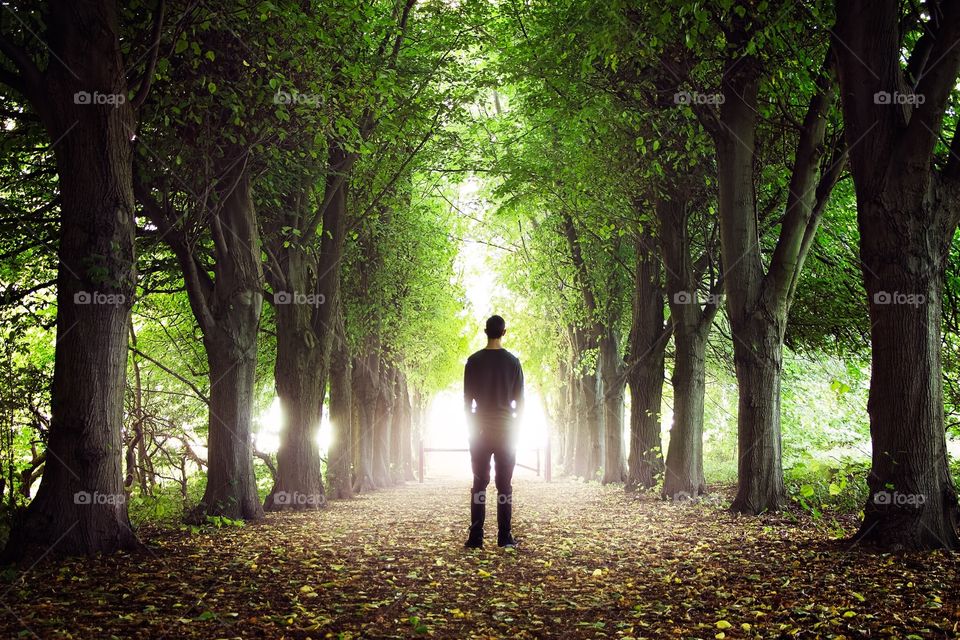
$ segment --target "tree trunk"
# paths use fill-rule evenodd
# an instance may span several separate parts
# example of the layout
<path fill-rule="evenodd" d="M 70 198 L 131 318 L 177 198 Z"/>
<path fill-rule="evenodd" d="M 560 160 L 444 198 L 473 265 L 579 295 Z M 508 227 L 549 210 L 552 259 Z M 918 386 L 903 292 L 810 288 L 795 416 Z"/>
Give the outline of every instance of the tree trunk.
<path fill-rule="evenodd" d="M 555 420 L 552 425 L 556 435 L 556 446 L 554 452 L 555 464 L 562 469 L 567 469 L 567 453 L 571 430 L 570 425 L 571 408 L 569 399 L 570 385 L 569 365 L 565 358 L 561 358 L 558 367 L 558 389 L 553 398 Z"/>
<path fill-rule="evenodd" d="M 704 417 L 706 332 L 684 331 L 674 326 L 675 353 L 672 383 L 674 398 L 674 411 L 673 424 L 670 432 L 663 491 L 663 496 L 672 499 L 685 498 L 694 498 L 706 491 L 703 467 L 703 421 Z"/>
<path fill-rule="evenodd" d="M 328 152 L 328 172 L 322 209 L 322 228 L 319 258 L 315 261 L 308 257 L 309 250 L 303 239 L 314 239 L 314 233 L 307 231 L 284 251 L 285 259 L 280 266 L 282 273 L 274 277 L 292 287 L 294 291 L 284 291 L 286 299 L 274 301 L 277 308 L 277 360 L 275 371 L 277 391 L 284 409 L 285 426 L 278 454 L 278 480 L 264 504 L 268 510 L 299 510 L 320 508 L 326 504 L 322 474 L 322 464 L 318 439 L 325 391 L 329 374 L 335 316 L 340 304 L 340 274 L 346 231 L 346 188 L 340 172 L 352 164 L 352 159 L 332 140 Z M 290 241 L 281 236 L 276 239 L 281 248 Z"/>
<path fill-rule="evenodd" d="M 211 380 L 209 417 L 207 485 L 203 498 L 191 517 L 191 521 L 203 523 L 207 516 L 222 516 L 234 519 L 256 520 L 263 517 L 253 469 L 251 432 L 254 382 L 256 367 L 255 351 L 238 352 L 232 340 L 216 341 L 208 338 L 205 342 Z"/>
<path fill-rule="evenodd" d="M 398 391 L 398 399 L 401 417 L 398 443 L 399 453 L 398 462 L 400 482 L 416 480 L 413 469 L 412 434 L 413 411 L 407 378 L 401 373 L 398 377 L 399 386 Z"/>
<path fill-rule="evenodd" d="M 376 410 L 374 425 L 373 476 L 374 482 L 377 487 L 386 487 L 393 484 L 391 474 L 391 432 L 393 428 L 393 404 L 395 370 L 384 362 L 381 365 L 381 373 L 375 402 Z"/>
<path fill-rule="evenodd" d="M 589 479 L 589 429 L 587 421 L 587 404 L 583 386 L 583 378 L 577 374 L 574 379 L 572 390 L 572 436 L 569 459 L 570 472 L 579 477 Z"/>
<path fill-rule="evenodd" d="M 203 497 L 189 519 L 202 523 L 208 515 L 255 520 L 263 517 L 254 475 L 252 448 L 252 419 L 259 324 L 262 305 L 262 275 L 259 237 L 252 197 L 252 189 L 246 163 L 230 163 L 223 182 L 229 190 L 222 195 L 222 204 L 213 221 L 226 245 L 218 243 L 216 262 L 216 283 L 204 304 L 198 299 L 203 295 L 195 291 L 190 302 L 206 307 L 201 313 L 207 320 L 202 322 L 211 385 L 209 410 L 207 486 Z"/>
<path fill-rule="evenodd" d="M 858 537 L 892 548 L 957 548 L 957 496 L 950 476 L 945 444 L 940 353 L 941 300 L 944 274 L 939 266 L 943 239 L 933 247 L 925 241 L 903 245 L 910 240 L 896 233 L 899 254 L 876 250 L 893 239 L 890 227 L 864 225 L 864 220 L 896 219 L 898 211 L 871 211 L 861 219 L 861 254 L 870 306 L 873 373 L 868 408 L 871 421 L 873 464 L 868 480 L 870 495 Z M 903 371 L 912 373 L 904 378 Z"/>
<path fill-rule="evenodd" d="M 757 242 L 754 178 L 754 156 L 757 116 L 756 106 L 759 81 L 758 61 L 750 56 L 727 59 L 724 74 L 724 102 L 721 108 L 721 120 L 726 128 L 716 137 L 722 254 L 738 384 L 739 403 L 738 422 L 738 494 L 732 506 L 733 510 L 750 514 L 781 508 L 786 502 L 780 454 L 779 383 L 782 342 L 767 320 L 766 300 L 760 300 L 763 294 L 764 272 Z"/>
<path fill-rule="evenodd" d="M 603 391 L 602 403 L 605 447 L 604 448 L 604 472 L 602 480 L 603 484 L 624 482 L 628 477 L 623 448 L 623 422 L 625 377 L 623 373 L 623 363 L 619 348 L 619 342 L 613 330 L 608 329 L 600 343 L 600 351 Z"/>
<path fill-rule="evenodd" d="M 706 491 L 703 467 L 703 419 L 705 391 L 705 352 L 710 329 L 719 306 L 718 285 L 711 277 L 708 298 L 702 305 L 699 296 L 701 274 L 697 273 L 691 253 L 692 238 L 689 229 L 689 213 L 680 188 L 657 202 L 656 210 L 660 226 L 660 241 L 675 349 L 672 383 L 674 399 L 674 416 L 670 433 L 663 492 L 665 498 L 693 498 Z M 712 248 L 707 245 L 704 249 L 709 252 Z"/>
<path fill-rule="evenodd" d="M 861 252 L 870 307 L 872 356 L 872 373 L 868 406 L 872 440 L 873 464 L 867 481 L 870 492 L 858 538 L 894 549 L 958 548 L 958 500 L 949 469 L 944 426 L 940 336 L 943 281 L 940 254 L 943 241 L 932 247 L 923 235 L 921 243 L 904 246 L 907 239 L 900 234 L 889 234 L 890 227 L 861 224 Z M 899 211 L 884 211 L 862 216 L 869 220 L 895 219 Z M 873 253 L 880 244 L 890 246 L 893 239 L 900 252 Z"/>
<path fill-rule="evenodd" d="M 352 461 L 354 457 L 353 436 L 354 427 L 352 417 L 351 359 L 345 333 L 343 313 L 341 309 L 338 313 L 331 361 L 330 378 L 330 420 L 332 432 L 331 446 L 328 454 L 327 481 L 332 498 L 353 498 L 353 482 L 351 474 Z"/>
<path fill-rule="evenodd" d="M 602 461 L 601 456 L 602 413 L 600 405 L 601 397 L 600 373 L 595 365 L 584 367 L 582 360 L 591 347 L 596 348 L 596 341 L 582 329 L 577 328 L 573 330 L 574 337 L 574 364 L 570 367 L 573 372 L 573 403 L 574 435 L 571 454 L 573 472 L 586 480 L 596 479 Z"/>
<path fill-rule="evenodd" d="M 411 447 L 415 447 L 411 452 L 412 457 L 411 470 L 412 475 L 414 465 L 419 471 L 419 444 L 423 437 L 424 430 L 427 412 L 426 401 L 423 394 L 418 388 L 414 388 L 412 395 L 412 413 L 411 436 Z"/>
<path fill-rule="evenodd" d="M 368 344 L 368 352 L 361 357 L 355 358 L 352 368 L 352 398 L 356 420 L 357 438 L 357 462 L 355 470 L 354 490 L 358 492 L 371 490 L 376 488 L 373 472 L 375 443 L 374 434 L 374 426 L 376 418 L 377 384 L 380 376 L 379 367 L 379 359 L 376 354 L 377 348 Z"/>
<path fill-rule="evenodd" d="M 27 97 L 40 115 L 53 145 L 58 172 L 61 209 L 57 295 L 57 333 L 47 460 L 37 496 L 14 524 L 4 555 L 9 560 L 23 555 L 29 545 L 58 555 L 107 553 L 139 546 L 129 522 L 122 477 L 122 424 L 128 333 L 135 287 L 134 212 L 131 135 L 135 128 L 134 112 L 128 102 L 118 105 L 78 104 L 74 96 L 79 91 L 126 95 L 125 69 L 120 53 L 117 7 L 112 3 L 53 1 L 48 12 L 49 45 L 56 59 L 42 75 L 35 68 L 23 74 Z"/>
<path fill-rule="evenodd" d="M 580 415 L 578 456 L 583 456 L 578 462 L 581 466 L 582 476 L 588 480 L 597 480 L 603 459 L 602 454 L 603 413 L 602 406 L 602 387 L 600 371 L 596 370 L 582 374 L 580 379 L 581 399 L 582 406 Z"/>
<path fill-rule="evenodd" d="M 276 360 L 274 370 L 275 386 L 283 414 L 283 431 L 277 455 L 277 480 L 263 504 L 267 511 L 320 509 L 325 503 L 321 472 L 321 458 L 318 438 L 321 420 L 324 385 L 320 339 L 313 330 L 312 315 L 317 312 L 314 305 L 297 303 L 294 292 L 282 292 L 291 297 L 279 301 L 275 290 L 276 344 Z M 310 285 L 305 278 L 290 278 L 290 282 L 303 282 L 305 287 Z M 292 267 L 287 274 L 291 276 L 296 272 Z"/>
<path fill-rule="evenodd" d="M 895 4 L 851 0 L 838 4 L 837 32 L 846 46 L 838 49 L 840 85 L 856 194 L 861 262 L 871 321 L 872 369 L 868 406 L 873 451 L 871 472 L 868 477 L 869 496 L 857 538 L 891 550 L 959 547 L 957 495 L 950 474 L 945 435 L 940 335 L 945 266 L 960 214 L 960 136 L 955 128 L 945 163 L 936 160 L 946 112 L 960 69 L 960 53 L 955 46 L 960 35 L 960 5 L 943 2 L 922 26 L 922 34 L 911 48 L 904 73 L 901 58 L 905 55 L 900 8 Z M 876 95 L 910 91 L 924 100 L 916 105 L 877 102 Z"/>
<path fill-rule="evenodd" d="M 654 487 L 663 471 L 661 428 L 661 411 L 664 376 L 664 353 L 669 336 L 664 327 L 664 308 L 659 259 L 654 252 L 653 239 L 648 233 L 637 239 L 636 252 L 637 256 L 627 377 L 631 395 L 631 422 L 628 481 L 626 486 L 627 490 Z"/>
<path fill-rule="evenodd" d="M 738 491 L 731 508 L 735 511 L 750 514 L 758 514 L 768 510 L 778 510 L 786 504 L 786 492 L 783 480 L 780 421 L 780 387 L 782 360 L 783 329 L 772 325 L 766 318 L 753 318 L 747 325 L 734 328 L 734 357 L 739 396 L 738 407 Z"/>

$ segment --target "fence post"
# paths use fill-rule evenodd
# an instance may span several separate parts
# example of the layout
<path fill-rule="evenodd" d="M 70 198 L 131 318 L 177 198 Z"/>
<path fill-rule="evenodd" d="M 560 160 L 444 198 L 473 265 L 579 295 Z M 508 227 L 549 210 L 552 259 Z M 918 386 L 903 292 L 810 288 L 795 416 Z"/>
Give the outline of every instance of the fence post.
<path fill-rule="evenodd" d="M 425 467 L 423 439 L 419 438 L 418 455 L 419 460 L 418 464 L 419 478 L 419 483 L 424 483 L 424 471 Z"/>
<path fill-rule="evenodd" d="M 544 477 L 546 482 L 552 482 L 552 466 L 551 443 L 551 439 L 548 433 L 545 452 L 544 468 Z"/>

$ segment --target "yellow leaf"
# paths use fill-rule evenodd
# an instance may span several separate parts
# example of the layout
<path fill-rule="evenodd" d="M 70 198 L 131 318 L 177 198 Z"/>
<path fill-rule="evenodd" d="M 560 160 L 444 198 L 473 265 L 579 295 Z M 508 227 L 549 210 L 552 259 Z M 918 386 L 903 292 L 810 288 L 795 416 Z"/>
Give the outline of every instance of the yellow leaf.
<path fill-rule="evenodd" d="M 478 575 L 482 577 L 490 577 L 493 575 L 492 574 L 482 569 L 478 569 Z"/>
<path fill-rule="evenodd" d="M 603 571 L 600 569 L 595 569 L 592 574 L 594 577 L 598 577 L 603 575 Z"/>
<path fill-rule="evenodd" d="M 716 622 L 716 627 L 719 629 L 728 629 L 732 627 L 731 623 L 725 620 L 720 620 Z"/>

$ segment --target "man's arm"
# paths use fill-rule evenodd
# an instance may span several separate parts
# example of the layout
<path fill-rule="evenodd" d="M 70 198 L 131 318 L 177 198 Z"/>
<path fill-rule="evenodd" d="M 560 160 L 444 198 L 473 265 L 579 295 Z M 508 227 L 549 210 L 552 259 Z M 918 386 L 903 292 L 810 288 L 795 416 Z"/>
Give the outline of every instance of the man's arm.
<path fill-rule="evenodd" d="M 465 411 L 469 435 L 472 437 L 474 428 L 473 415 L 473 405 L 474 395 L 471 383 L 470 366 L 470 360 L 468 359 L 465 365 L 464 370 L 463 392 L 464 396 L 464 411 Z"/>
<path fill-rule="evenodd" d="M 522 416 L 524 403 L 524 377 L 522 367 L 518 360 L 517 365 L 517 374 L 514 385 L 513 394 L 513 398 L 516 404 L 515 412 L 518 419 Z"/>

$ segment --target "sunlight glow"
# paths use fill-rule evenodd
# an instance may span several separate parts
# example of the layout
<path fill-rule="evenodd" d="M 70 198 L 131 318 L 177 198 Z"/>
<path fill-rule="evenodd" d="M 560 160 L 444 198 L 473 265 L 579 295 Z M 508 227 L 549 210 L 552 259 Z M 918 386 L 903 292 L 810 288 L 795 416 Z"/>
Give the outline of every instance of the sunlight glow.
<path fill-rule="evenodd" d="M 435 395 L 430 404 L 424 430 L 424 447 L 438 449 L 467 449 L 469 445 L 466 418 L 463 409 L 462 392 L 458 384 Z M 525 413 L 519 428 L 517 443 L 517 462 L 534 466 L 538 448 L 542 466 L 549 429 L 541 398 L 536 389 L 528 388 L 526 394 L 527 404 Z M 443 475 L 469 476 L 471 469 L 467 451 L 456 453 L 431 452 L 427 456 L 427 476 Z M 515 473 L 530 473 L 519 467 Z"/>
<path fill-rule="evenodd" d="M 280 444 L 280 435 L 283 429 L 283 411 L 279 397 L 275 395 L 270 407 L 254 420 L 255 431 L 254 438 L 254 444 L 257 450 L 264 453 L 276 453 Z M 332 428 L 328 418 L 328 413 L 325 406 L 316 443 L 320 446 L 321 455 L 325 455 L 328 450 L 333 439 Z"/>

